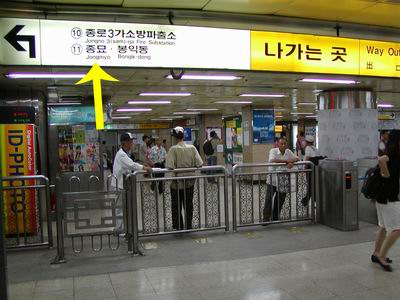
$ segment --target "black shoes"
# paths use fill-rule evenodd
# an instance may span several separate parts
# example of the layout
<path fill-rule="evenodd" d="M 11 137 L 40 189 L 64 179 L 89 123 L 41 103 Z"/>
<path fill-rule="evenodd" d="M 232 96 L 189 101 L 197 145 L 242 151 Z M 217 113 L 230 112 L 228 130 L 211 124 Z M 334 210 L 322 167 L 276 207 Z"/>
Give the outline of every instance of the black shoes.
<path fill-rule="evenodd" d="M 377 256 L 373 255 L 371 257 L 371 261 L 375 263 L 378 263 L 384 270 L 388 272 L 392 272 L 393 270 L 391 266 L 390 265 L 386 265 L 381 262 Z M 388 263 L 392 263 L 392 260 L 388 258 L 387 258 L 384 260 Z"/>

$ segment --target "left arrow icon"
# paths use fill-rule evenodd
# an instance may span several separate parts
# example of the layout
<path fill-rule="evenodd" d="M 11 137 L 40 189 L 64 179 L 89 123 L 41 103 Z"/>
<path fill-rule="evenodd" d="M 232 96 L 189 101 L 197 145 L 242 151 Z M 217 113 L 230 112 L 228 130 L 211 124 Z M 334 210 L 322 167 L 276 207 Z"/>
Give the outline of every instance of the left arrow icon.
<path fill-rule="evenodd" d="M 24 25 L 16 25 L 13 29 L 4 36 L 5 40 L 6 40 L 18 51 L 26 51 L 26 49 L 18 42 L 28 42 L 29 48 L 29 57 L 32 58 L 36 58 L 35 43 L 35 36 L 33 35 L 18 35 L 18 33 L 26 26 Z"/>

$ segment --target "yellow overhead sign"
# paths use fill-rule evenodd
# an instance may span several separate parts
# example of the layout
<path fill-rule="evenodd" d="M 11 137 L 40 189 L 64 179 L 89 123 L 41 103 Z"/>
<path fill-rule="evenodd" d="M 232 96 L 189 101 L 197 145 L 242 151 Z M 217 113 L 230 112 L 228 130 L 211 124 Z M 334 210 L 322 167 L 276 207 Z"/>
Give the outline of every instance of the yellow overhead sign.
<path fill-rule="evenodd" d="M 266 32 L 251 31 L 251 70 L 281 71 L 290 72 L 300 72 L 319 73 L 342 74 L 359 75 L 359 40 L 340 38 L 298 34 Z"/>
<path fill-rule="evenodd" d="M 400 44 L 396 43 L 387 42 L 383 42 L 364 40 L 360 40 L 360 75 L 373 76 L 379 76 L 400 77 Z"/>

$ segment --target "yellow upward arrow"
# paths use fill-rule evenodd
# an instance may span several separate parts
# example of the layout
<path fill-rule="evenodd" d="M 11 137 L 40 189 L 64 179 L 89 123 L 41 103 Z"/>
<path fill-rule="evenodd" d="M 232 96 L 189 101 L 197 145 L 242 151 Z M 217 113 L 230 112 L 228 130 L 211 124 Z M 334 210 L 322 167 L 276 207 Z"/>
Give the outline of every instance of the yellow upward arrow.
<path fill-rule="evenodd" d="M 106 73 L 96 62 L 86 75 L 79 81 L 74 84 L 80 84 L 85 83 L 89 81 L 93 81 L 93 86 L 94 102 L 96 122 L 96 129 L 99 130 L 104 129 L 104 120 L 102 102 L 102 95 L 101 80 L 114 81 L 119 81 L 115 78 Z"/>

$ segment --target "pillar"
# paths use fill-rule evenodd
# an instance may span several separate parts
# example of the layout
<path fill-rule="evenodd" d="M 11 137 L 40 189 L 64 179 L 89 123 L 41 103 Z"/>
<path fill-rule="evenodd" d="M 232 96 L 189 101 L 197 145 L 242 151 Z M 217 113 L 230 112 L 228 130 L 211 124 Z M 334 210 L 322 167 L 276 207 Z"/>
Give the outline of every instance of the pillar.
<path fill-rule="evenodd" d="M 378 130 L 378 115 L 375 94 L 370 90 L 342 89 L 344 90 L 327 90 L 319 94 L 318 129 L 319 149 L 321 154 L 333 159 L 344 159 L 354 161 L 360 158 L 373 157 L 377 155 L 379 137 Z"/>

